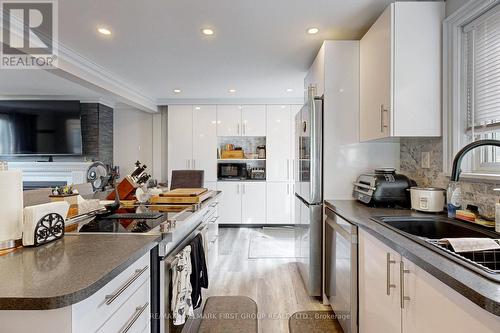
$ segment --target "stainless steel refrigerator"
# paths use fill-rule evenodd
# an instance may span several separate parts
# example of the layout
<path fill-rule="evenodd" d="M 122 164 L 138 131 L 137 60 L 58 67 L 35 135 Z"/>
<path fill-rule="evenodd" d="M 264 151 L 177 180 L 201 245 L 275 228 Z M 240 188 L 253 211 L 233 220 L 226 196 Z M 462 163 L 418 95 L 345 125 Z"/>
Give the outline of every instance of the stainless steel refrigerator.
<path fill-rule="evenodd" d="M 295 117 L 296 134 L 295 143 L 296 150 L 295 155 L 296 170 L 295 179 L 295 253 L 300 273 L 310 296 L 321 296 L 322 256 L 322 241 L 323 181 L 322 177 L 323 171 L 323 98 L 315 96 L 315 90 L 312 86 L 308 91 L 308 100 Z"/>

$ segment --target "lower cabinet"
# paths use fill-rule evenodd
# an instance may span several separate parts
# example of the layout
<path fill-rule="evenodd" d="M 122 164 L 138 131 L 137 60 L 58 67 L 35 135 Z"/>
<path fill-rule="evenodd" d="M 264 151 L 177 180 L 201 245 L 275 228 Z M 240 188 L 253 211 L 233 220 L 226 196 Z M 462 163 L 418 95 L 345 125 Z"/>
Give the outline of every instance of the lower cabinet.
<path fill-rule="evenodd" d="M 223 192 L 219 203 L 219 224 L 238 224 L 242 223 L 255 224 L 261 224 L 266 223 L 266 182 L 235 182 L 227 181 L 227 182 L 217 182 L 217 189 Z"/>
<path fill-rule="evenodd" d="M 219 224 L 228 224 L 241 223 L 241 213 L 242 209 L 241 192 L 241 186 L 240 182 L 217 182 L 217 190 L 223 192 L 219 200 Z"/>
<path fill-rule="evenodd" d="M 360 332 L 378 333 L 397 332 L 411 333 L 432 332 L 476 333 L 497 332 L 500 325 L 500 318 L 481 308 L 419 267 L 408 259 L 393 250 L 361 228 L 359 234 L 359 326 Z"/>
<path fill-rule="evenodd" d="M 293 184 L 285 182 L 267 182 L 267 223 L 274 224 L 289 224 L 293 223 L 292 218 L 292 214 L 294 201 L 291 199 L 294 197 Z"/>

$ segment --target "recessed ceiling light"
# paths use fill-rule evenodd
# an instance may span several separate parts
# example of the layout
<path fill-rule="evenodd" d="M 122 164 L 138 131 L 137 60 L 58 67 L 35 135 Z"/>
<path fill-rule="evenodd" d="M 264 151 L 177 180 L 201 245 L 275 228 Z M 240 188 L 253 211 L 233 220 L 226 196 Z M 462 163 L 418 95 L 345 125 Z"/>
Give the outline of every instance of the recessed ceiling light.
<path fill-rule="evenodd" d="M 236 91 L 236 89 L 229 89 L 228 92 L 231 93 L 235 93 Z"/>
<path fill-rule="evenodd" d="M 105 35 L 111 35 L 111 31 L 109 29 L 101 27 L 102 28 L 98 28 L 97 31 L 102 34 Z"/>
<path fill-rule="evenodd" d="M 181 91 L 180 89 L 179 89 L 173 89 L 173 92 L 177 94 L 182 92 Z"/>
<path fill-rule="evenodd" d="M 214 35 L 214 30 L 209 28 L 204 28 L 200 31 L 205 35 L 210 36 L 210 35 Z"/>
<path fill-rule="evenodd" d="M 287 87 L 286 92 L 293 92 L 293 89 L 292 88 L 288 88 Z"/>
<path fill-rule="evenodd" d="M 307 33 L 313 35 L 313 34 L 317 34 L 319 32 L 319 28 L 313 27 L 307 29 Z"/>

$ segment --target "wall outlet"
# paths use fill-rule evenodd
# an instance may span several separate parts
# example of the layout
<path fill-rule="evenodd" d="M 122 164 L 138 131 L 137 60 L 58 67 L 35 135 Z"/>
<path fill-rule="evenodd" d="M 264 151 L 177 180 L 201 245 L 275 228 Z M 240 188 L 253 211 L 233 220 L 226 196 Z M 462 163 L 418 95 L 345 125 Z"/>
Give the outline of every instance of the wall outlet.
<path fill-rule="evenodd" d="M 422 152 L 421 155 L 421 167 L 425 169 L 429 169 L 431 166 L 430 167 L 431 161 L 431 153 L 429 152 Z"/>

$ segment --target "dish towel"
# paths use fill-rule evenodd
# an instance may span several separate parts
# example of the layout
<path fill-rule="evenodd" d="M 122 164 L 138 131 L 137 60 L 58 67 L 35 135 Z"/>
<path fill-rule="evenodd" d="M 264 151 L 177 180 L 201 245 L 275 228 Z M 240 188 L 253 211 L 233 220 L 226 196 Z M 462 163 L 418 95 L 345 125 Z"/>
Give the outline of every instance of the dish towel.
<path fill-rule="evenodd" d="M 203 244 L 203 239 L 200 233 L 190 242 L 191 250 L 191 260 L 192 268 L 191 279 L 190 279 L 193 290 L 191 296 L 193 303 L 194 309 L 198 308 L 202 302 L 201 288 L 208 288 L 208 275 L 205 254 Z"/>
<path fill-rule="evenodd" d="M 500 244 L 496 240 L 488 238 L 447 238 L 443 239 L 439 239 L 439 243 L 446 244 L 450 244 L 456 253 L 478 251 L 495 250 L 500 249 Z"/>
<path fill-rule="evenodd" d="M 173 325 L 180 325 L 184 324 L 186 320 L 186 316 L 194 316 L 193 307 L 191 297 L 192 289 L 190 281 L 190 276 L 192 271 L 190 258 L 191 250 L 191 246 L 186 246 L 180 253 L 175 256 L 177 264 L 171 268 L 172 270 L 172 289 L 171 310 L 173 314 Z"/>

